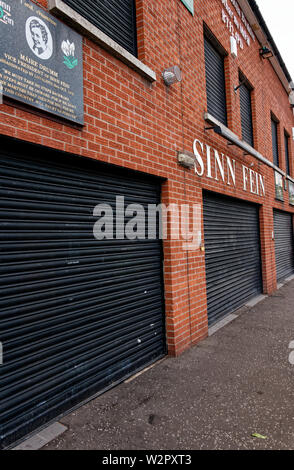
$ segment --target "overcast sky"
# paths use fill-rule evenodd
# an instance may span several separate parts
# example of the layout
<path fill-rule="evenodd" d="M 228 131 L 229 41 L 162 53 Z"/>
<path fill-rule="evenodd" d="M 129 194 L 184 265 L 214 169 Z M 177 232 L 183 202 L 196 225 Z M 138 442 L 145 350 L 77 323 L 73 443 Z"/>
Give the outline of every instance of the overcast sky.
<path fill-rule="evenodd" d="M 257 3 L 270 31 L 293 80 L 294 80 L 294 53 L 293 49 L 294 43 L 294 0 L 257 0 Z"/>

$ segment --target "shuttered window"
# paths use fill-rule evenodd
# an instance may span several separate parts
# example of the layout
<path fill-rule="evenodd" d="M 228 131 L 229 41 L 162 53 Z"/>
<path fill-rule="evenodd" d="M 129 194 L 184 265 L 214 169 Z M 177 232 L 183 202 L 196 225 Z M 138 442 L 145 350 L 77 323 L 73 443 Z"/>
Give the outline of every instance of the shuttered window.
<path fill-rule="evenodd" d="M 280 281 L 285 279 L 290 276 L 294 273 L 294 245 L 293 228 L 292 215 L 288 213 L 274 210 L 274 221 L 275 243 L 276 270 L 277 274 L 277 280 Z"/>
<path fill-rule="evenodd" d="M 251 96 L 251 90 L 246 83 L 243 83 L 240 88 L 240 105 L 241 115 L 242 135 L 242 139 L 246 142 L 253 147 L 254 146 L 253 131 L 252 113 Z M 244 81 L 240 76 L 240 82 Z"/>
<path fill-rule="evenodd" d="M 289 149 L 289 137 L 285 132 L 284 136 L 285 142 L 285 155 L 286 169 L 287 175 L 290 175 L 290 166 Z"/>
<path fill-rule="evenodd" d="M 278 140 L 278 123 L 272 117 L 271 122 L 272 132 L 272 136 L 273 156 L 273 161 L 276 166 L 279 166 L 279 159 Z"/>
<path fill-rule="evenodd" d="M 207 112 L 227 126 L 226 98 L 225 83 L 224 61 L 224 57 L 209 40 L 205 37 L 204 39 L 205 55 L 206 83 L 207 101 Z"/>
<path fill-rule="evenodd" d="M 65 0 L 63 1 L 102 31 L 132 54 L 137 56 L 136 27 L 135 0 Z"/>

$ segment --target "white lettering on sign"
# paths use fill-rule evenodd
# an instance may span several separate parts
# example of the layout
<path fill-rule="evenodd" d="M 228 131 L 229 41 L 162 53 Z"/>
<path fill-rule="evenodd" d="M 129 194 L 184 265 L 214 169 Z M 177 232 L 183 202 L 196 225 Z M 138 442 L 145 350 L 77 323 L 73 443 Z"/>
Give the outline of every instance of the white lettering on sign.
<path fill-rule="evenodd" d="M 210 179 L 217 181 L 222 181 L 225 185 L 236 187 L 238 166 L 236 161 L 228 156 L 221 153 L 207 144 L 202 143 L 199 139 L 195 139 L 193 145 L 193 151 L 195 158 L 195 173 L 200 177 L 205 176 Z M 265 180 L 263 176 L 252 169 L 242 165 L 240 169 L 241 173 L 241 178 L 243 182 L 243 190 L 264 198 L 266 193 L 265 188 Z"/>
<path fill-rule="evenodd" d="M 222 12 L 222 21 L 226 26 L 232 36 L 236 39 L 237 43 L 242 50 L 244 49 L 244 43 L 250 46 L 251 44 L 251 39 L 255 42 L 255 36 L 253 31 L 250 25 L 240 7 L 237 0 L 221 0 L 223 5 Z M 236 13 L 234 13 L 233 8 L 234 8 Z"/>

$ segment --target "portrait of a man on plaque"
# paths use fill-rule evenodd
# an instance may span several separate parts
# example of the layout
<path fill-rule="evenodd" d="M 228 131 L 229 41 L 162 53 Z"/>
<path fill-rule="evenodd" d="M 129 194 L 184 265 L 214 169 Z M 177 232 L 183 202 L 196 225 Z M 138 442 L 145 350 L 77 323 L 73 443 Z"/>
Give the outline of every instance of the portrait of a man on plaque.
<path fill-rule="evenodd" d="M 52 36 L 48 27 L 42 20 L 36 17 L 29 17 L 26 23 L 26 37 L 30 48 L 35 55 L 41 59 L 48 60 L 52 56 L 53 50 L 53 43 Z"/>

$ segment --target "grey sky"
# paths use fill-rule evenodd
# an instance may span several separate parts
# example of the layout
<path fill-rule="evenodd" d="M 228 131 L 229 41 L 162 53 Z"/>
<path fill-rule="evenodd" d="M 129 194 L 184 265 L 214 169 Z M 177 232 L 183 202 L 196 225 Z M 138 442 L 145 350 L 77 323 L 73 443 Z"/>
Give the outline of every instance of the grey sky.
<path fill-rule="evenodd" d="M 294 81 L 294 55 L 293 51 L 294 35 L 294 4 L 293 0 L 257 0 L 258 5 L 277 46 L 288 69 Z"/>

